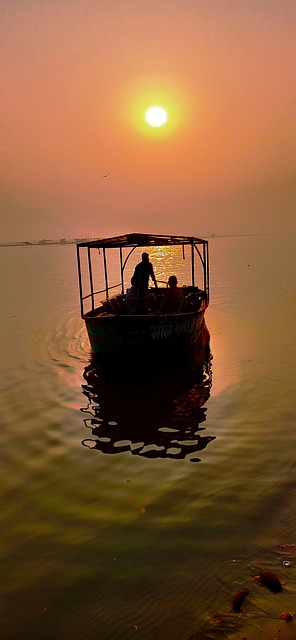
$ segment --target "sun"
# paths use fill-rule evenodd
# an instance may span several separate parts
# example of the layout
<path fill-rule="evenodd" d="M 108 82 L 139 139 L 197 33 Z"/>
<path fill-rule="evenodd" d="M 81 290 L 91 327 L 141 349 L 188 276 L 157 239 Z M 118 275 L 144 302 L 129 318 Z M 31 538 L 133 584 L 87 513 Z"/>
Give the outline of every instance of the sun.
<path fill-rule="evenodd" d="M 146 111 L 145 115 L 145 119 L 148 124 L 153 127 L 160 127 L 167 123 L 167 113 L 165 109 L 159 106 L 152 106 Z"/>
<path fill-rule="evenodd" d="M 160 86 L 146 86 L 147 81 L 139 83 L 135 81 L 134 85 L 130 86 L 122 97 L 121 103 L 123 107 L 122 112 L 123 117 L 126 123 L 148 139 L 154 145 L 156 141 L 160 144 L 165 143 L 171 137 L 177 136 L 185 126 L 186 118 L 188 118 L 188 109 L 186 91 L 174 85 L 170 86 L 165 78 L 157 82 L 157 84 L 163 84 L 164 88 Z M 151 85 L 151 78 L 148 85 Z"/>

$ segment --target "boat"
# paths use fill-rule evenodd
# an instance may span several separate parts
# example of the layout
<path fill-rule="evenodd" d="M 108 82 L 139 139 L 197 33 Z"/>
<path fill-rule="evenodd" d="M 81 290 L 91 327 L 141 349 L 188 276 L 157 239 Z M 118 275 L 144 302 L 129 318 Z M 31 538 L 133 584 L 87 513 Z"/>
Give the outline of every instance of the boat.
<path fill-rule="evenodd" d="M 81 316 L 85 323 L 93 355 L 104 361 L 116 360 L 132 364 L 140 360 L 146 364 L 157 359 L 167 363 L 186 357 L 196 349 L 201 352 L 207 339 L 203 340 L 205 320 L 205 312 L 209 304 L 209 263 L 208 240 L 190 236 L 127 233 L 129 234 L 80 242 L 76 243 Z M 159 310 L 167 285 L 164 281 L 156 281 L 149 290 L 155 303 L 141 312 L 127 313 L 125 301 L 126 289 L 130 282 L 131 274 L 126 267 L 133 262 L 131 258 L 137 249 L 146 250 L 152 254 L 161 247 L 164 256 L 170 256 L 176 247 L 180 248 L 181 259 L 187 260 L 188 283 L 182 285 L 183 297 L 178 309 L 172 313 L 164 313 Z M 115 262 L 117 266 L 117 282 L 113 283 L 114 278 Z"/>

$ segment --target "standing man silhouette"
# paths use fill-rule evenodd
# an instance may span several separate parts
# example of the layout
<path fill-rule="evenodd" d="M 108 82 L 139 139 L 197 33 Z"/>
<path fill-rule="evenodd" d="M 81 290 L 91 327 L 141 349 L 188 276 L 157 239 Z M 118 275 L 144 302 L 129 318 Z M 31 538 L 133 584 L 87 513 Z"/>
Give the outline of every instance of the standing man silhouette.
<path fill-rule="evenodd" d="M 150 276 L 154 284 L 156 288 L 157 285 L 152 264 L 149 260 L 149 254 L 146 252 L 142 252 L 142 261 L 136 265 L 134 272 L 134 276 L 141 279 L 140 297 L 147 295 L 148 291 L 149 278 Z"/>

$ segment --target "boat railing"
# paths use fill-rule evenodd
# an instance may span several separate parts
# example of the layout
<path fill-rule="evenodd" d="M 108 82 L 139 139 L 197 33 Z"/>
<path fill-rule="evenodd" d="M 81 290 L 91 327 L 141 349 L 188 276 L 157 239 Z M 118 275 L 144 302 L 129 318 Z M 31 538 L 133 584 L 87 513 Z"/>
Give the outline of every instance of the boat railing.
<path fill-rule="evenodd" d="M 104 314 L 108 315 L 133 315 L 138 312 L 129 312 L 126 307 L 124 302 L 125 298 L 124 294 L 117 294 L 112 296 L 108 296 L 106 299 L 100 300 L 100 308 L 101 310 L 100 315 Z M 185 295 L 179 307 L 175 312 L 172 312 L 168 315 L 172 315 L 196 312 L 203 308 L 205 303 L 205 292 L 201 290 L 197 291 L 192 291 Z M 147 313 L 160 315 L 159 308 L 164 290 L 163 288 L 162 290 L 158 291 L 158 303 L 156 308 L 147 309 Z M 157 288 L 153 290 L 157 295 Z M 93 315 L 91 311 L 89 315 Z M 146 315 L 142 313 L 139 315 Z"/>
<path fill-rule="evenodd" d="M 83 302 L 89 299 L 91 299 L 92 306 L 92 310 L 94 310 L 97 305 L 95 303 L 95 297 L 99 295 L 104 294 L 106 297 L 106 288 L 96 291 L 92 291 L 88 294 L 80 298 L 83 305 Z M 110 286 L 108 289 L 110 291 L 111 289 L 115 289 L 121 287 L 121 283 Z M 108 294 L 107 299 L 109 299 L 109 295 Z"/>

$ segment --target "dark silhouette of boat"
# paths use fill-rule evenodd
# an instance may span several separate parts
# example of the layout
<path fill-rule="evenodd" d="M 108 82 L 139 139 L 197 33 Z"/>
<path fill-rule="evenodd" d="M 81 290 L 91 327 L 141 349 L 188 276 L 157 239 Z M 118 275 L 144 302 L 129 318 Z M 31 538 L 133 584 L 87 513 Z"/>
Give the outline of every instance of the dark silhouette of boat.
<path fill-rule="evenodd" d="M 204 345 L 199 343 L 204 323 L 204 315 L 209 302 L 209 270 L 208 241 L 199 238 L 184 236 L 154 235 L 133 233 L 126 235 L 77 243 L 77 259 L 80 297 L 81 315 L 85 322 L 90 343 L 93 354 L 110 363 L 115 360 L 133 365 L 141 362 L 146 366 L 147 360 L 152 361 L 161 356 L 161 360 L 167 364 L 186 358 L 194 350 L 203 350 Z M 161 313 L 161 301 L 167 289 L 163 286 L 153 286 L 149 292 L 154 294 L 155 305 L 137 313 L 127 313 L 125 302 L 125 288 L 124 283 L 125 269 L 129 258 L 135 249 L 139 248 L 162 247 L 182 247 L 185 257 L 185 248 L 189 246 L 190 259 L 190 282 L 183 286 L 183 299 L 178 310 L 172 313 Z M 118 254 L 119 282 L 111 285 L 108 268 L 108 255 L 114 256 L 114 249 Z M 98 253 L 101 257 L 100 267 L 104 273 L 98 276 Z M 97 281 L 104 282 L 104 288 L 96 289 Z"/>

